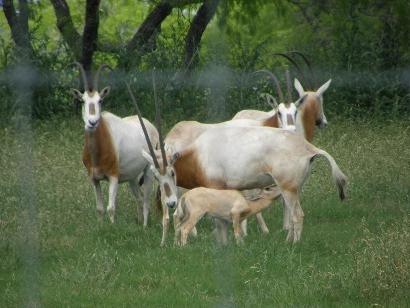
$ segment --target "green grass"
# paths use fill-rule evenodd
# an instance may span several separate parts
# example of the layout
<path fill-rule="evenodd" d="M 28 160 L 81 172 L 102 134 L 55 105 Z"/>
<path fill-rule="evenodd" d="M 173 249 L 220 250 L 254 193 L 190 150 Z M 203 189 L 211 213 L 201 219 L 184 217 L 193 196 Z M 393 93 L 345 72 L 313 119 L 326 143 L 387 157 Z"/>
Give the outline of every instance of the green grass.
<path fill-rule="evenodd" d="M 301 203 L 305 213 L 305 220 L 302 241 L 295 245 L 285 242 L 286 234 L 280 230 L 282 222 L 282 207 L 280 201 L 263 213 L 272 233 L 264 237 L 258 232 L 254 219 L 249 224 L 249 235 L 241 248 L 232 243 L 224 248 L 218 247 L 211 236 L 212 224 L 207 219 L 199 224 L 199 239 L 191 239 L 189 245 L 183 249 L 173 246 L 171 231 L 167 247 L 160 248 L 161 229 L 160 216 L 152 206 L 149 227 L 145 229 L 135 222 L 136 204 L 126 185 L 120 187 L 117 202 L 116 223 L 111 225 L 106 218 L 102 224 L 97 223 L 94 196 L 80 159 L 82 143 L 82 123 L 78 120 L 56 120 L 43 124 L 36 124 L 33 138 L 16 135 L 13 128 L 1 129 L 0 134 L 0 158 L 1 166 L 0 189 L 0 307 L 24 306 L 31 300 L 47 307 L 66 306 L 152 306 L 156 307 L 207 306 L 299 306 L 344 307 L 378 305 L 391 306 L 407 306 L 410 301 L 410 265 L 408 260 L 410 253 L 410 130 L 408 122 L 383 123 L 375 122 L 332 121 L 330 126 L 316 135 L 314 144 L 331 153 L 349 178 L 347 202 L 340 202 L 330 175 L 330 168 L 324 159 L 318 159 L 312 169 L 312 173 L 304 187 Z M 32 179 L 30 175 L 30 156 L 33 164 Z M 35 192 L 21 191 L 32 186 Z M 104 196 L 107 202 L 107 187 L 105 183 Z M 29 151 L 30 142 L 34 147 Z"/>

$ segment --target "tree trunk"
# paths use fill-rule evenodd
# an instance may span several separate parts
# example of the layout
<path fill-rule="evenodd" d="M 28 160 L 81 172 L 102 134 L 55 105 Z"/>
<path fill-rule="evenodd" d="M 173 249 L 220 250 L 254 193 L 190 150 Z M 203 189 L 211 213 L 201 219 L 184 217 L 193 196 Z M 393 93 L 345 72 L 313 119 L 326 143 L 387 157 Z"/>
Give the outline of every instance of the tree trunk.
<path fill-rule="evenodd" d="M 31 45 L 29 32 L 28 21 L 28 7 L 27 0 L 19 0 L 19 15 L 16 14 L 16 11 L 12 0 L 4 0 L 3 5 L 3 10 L 9 26 L 11 31 L 12 38 L 15 43 L 20 55 L 27 58 L 31 58 L 33 54 L 33 50 Z"/>
<path fill-rule="evenodd" d="M 81 45 L 78 43 L 81 41 L 81 37 L 75 28 L 72 20 L 69 8 L 65 0 L 50 0 L 54 8 L 55 13 L 57 21 L 57 26 L 64 40 L 67 44 L 74 54 L 75 60 L 76 58 L 79 62 L 81 58 Z"/>
<path fill-rule="evenodd" d="M 201 6 L 198 10 L 191 24 L 185 40 L 185 46 L 184 69 L 188 71 L 192 64 L 198 60 L 198 51 L 200 42 L 203 34 L 208 24 L 215 14 L 217 6 L 218 6 L 219 0 L 206 0 Z"/>
<path fill-rule="evenodd" d="M 87 74 L 89 84 L 92 88 L 93 82 L 91 76 L 91 71 L 92 61 L 93 55 L 97 47 L 98 34 L 99 20 L 99 8 L 100 0 L 87 0 L 86 5 L 85 23 L 83 35 L 82 58 L 81 62 Z"/>

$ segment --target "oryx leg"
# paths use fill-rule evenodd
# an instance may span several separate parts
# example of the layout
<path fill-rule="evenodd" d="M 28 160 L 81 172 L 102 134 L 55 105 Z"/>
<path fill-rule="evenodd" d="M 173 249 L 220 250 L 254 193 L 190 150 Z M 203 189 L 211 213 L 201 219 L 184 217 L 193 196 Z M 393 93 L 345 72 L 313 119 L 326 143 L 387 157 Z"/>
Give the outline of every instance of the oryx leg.
<path fill-rule="evenodd" d="M 217 233 L 216 231 L 216 235 L 217 241 L 223 245 L 226 245 L 228 241 L 227 238 L 227 234 L 228 226 L 227 222 L 221 219 L 215 218 L 215 222 Z"/>
<path fill-rule="evenodd" d="M 289 230 L 291 222 L 290 221 L 290 212 L 283 198 L 282 197 L 283 213 L 283 230 Z"/>
<path fill-rule="evenodd" d="M 109 203 L 107 209 L 111 223 L 114 223 L 115 206 L 116 198 L 118 187 L 118 178 L 115 176 L 110 176 L 109 179 Z"/>
<path fill-rule="evenodd" d="M 98 219 L 101 221 L 102 221 L 104 214 L 104 209 L 102 193 L 100 182 L 100 181 L 93 179 L 91 179 L 92 184 L 94 189 L 96 200 L 96 207 L 98 215 Z"/>
<path fill-rule="evenodd" d="M 266 234 L 269 233 L 269 230 L 266 224 L 262 215 L 262 213 L 257 213 L 256 215 L 256 219 L 258 224 L 260 228 L 262 233 Z"/>
<path fill-rule="evenodd" d="M 190 215 L 188 219 L 182 223 L 179 229 L 180 229 L 181 240 L 180 243 L 181 246 L 185 246 L 187 242 L 187 239 L 189 234 L 203 215 L 205 213 L 197 212 L 190 212 Z"/>
<path fill-rule="evenodd" d="M 174 232 L 175 232 L 174 238 L 174 242 L 176 245 L 180 245 L 180 219 L 177 214 L 177 210 L 176 210 L 173 215 Z"/>
<path fill-rule="evenodd" d="M 300 205 L 299 198 L 297 190 L 290 191 L 286 190 L 281 192 L 287 207 L 289 211 L 290 217 L 290 227 L 288 231 L 287 240 L 290 241 L 296 242 L 300 240 L 303 224 L 304 213 Z"/>
<path fill-rule="evenodd" d="M 240 223 L 241 227 L 241 231 L 243 236 L 247 236 L 247 219 L 243 219 L 245 220 L 242 220 L 241 225 Z"/>
<path fill-rule="evenodd" d="M 143 197 L 143 220 L 144 218 L 143 226 L 146 227 L 148 222 L 149 209 L 150 205 L 149 200 L 150 194 L 152 190 L 153 182 L 153 176 L 152 172 L 144 172 L 144 181 L 142 185 Z"/>
<path fill-rule="evenodd" d="M 167 205 L 162 205 L 162 215 L 163 213 L 162 221 L 163 231 L 162 233 L 161 246 L 164 246 L 166 238 L 168 232 L 169 224 L 169 210 Z"/>
<path fill-rule="evenodd" d="M 143 212 L 142 214 L 141 197 L 141 191 L 140 191 L 138 182 L 136 179 L 134 180 L 129 181 L 129 187 L 136 200 L 137 200 L 136 217 L 139 223 L 143 223 L 142 218 Z"/>

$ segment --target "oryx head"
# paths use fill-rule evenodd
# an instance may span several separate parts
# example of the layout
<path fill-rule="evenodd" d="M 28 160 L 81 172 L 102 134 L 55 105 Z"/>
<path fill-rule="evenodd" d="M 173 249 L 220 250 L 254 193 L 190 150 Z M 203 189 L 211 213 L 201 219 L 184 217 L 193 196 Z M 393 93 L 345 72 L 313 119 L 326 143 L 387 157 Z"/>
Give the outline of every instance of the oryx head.
<path fill-rule="evenodd" d="M 295 78 L 294 84 L 295 88 L 299 94 L 299 98 L 306 97 L 302 100 L 299 99 L 298 110 L 303 110 L 303 112 L 307 112 L 311 113 L 311 116 L 314 117 L 315 123 L 319 128 L 325 127 L 328 123 L 324 112 L 323 103 L 323 94 L 328 88 L 332 80 L 330 79 L 315 91 L 305 91 L 299 80 Z"/>
<path fill-rule="evenodd" d="M 158 182 L 161 194 L 161 199 L 162 205 L 173 209 L 177 204 L 178 198 L 176 182 L 176 173 L 173 166 L 173 162 L 169 163 L 167 159 L 161 132 L 161 123 L 160 112 L 156 97 L 155 88 L 155 81 L 154 83 L 154 90 L 156 113 L 156 119 L 160 142 L 160 153 L 156 152 L 153 147 L 142 119 L 141 112 L 132 92 L 127 82 L 127 87 L 134 104 L 136 108 L 139 119 L 147 144 L 149 151 L 149 153 L 142 149 L 142 154 L 149 164 L 149 167 Z"/>
<path fill-rule="evenodd" d="M 84 88 L 84 93 L 82 93 L 76 89 L 71 89 L 71 92 L 75 98 L 83 102 L 82 109 L 82 115 L 84 123 L 85 130 L 90 132 L 95 130 L 99 123 L 101 116 L 101 104 L 104 98 L 108 95 L 110 91 L 110 87 L 108 86 L 104 88 L 100 91 L 98 91 L 98 82 L 100 73 L 103 68 L 108 66 L 104 64 L 100 65 L 95 76 L 94 81 L 90 84 L 88 80 L 85 72 L 83 66 L 79 62 L 75 62 L 79 69 L 83 80 Z"/>
<path fill-rule="evenodd" d="M 299 99 L 303 97 L 307 94 L 306 98 L 300 101 L 299 102 L 298 111 L 300 114 L 304 113 L 304 116 L 308 116 L 310 120 L 313 120 L 315 125 L 321 128 L 325 127 L 327 125 L 327 121 L 323 107 L 323 94 L 328 88 L 331 82 L 331 79 L 321 86 L 317 88 L 317 83 L 315 75 L 308 57 L 304 54 L 298 51 L 291 51 L 284 53 L 278 53 L 274 54 L 285 58 L 294 65 L 294 66 L 300 74 L 303 80 L 307 85 L 311 91 L 305 91 L 298 79 L 295 79 L 294 85 L 299 95 Z M 306 78 L 305 74 L 295 59 L 295 56 L 299 57 L 305 64 L 309 73 L 309 78 Z"/>
<path fill-rule="evenodd" d="M 266 97 L 267 102 L 273 109 L 277 111 L 280 122 L 280 127 L 285 130 L 294 131 L 296 130 L 296 115 L 297 109 L 295 105 L 292 101 L 290 82 L 289 71 L 286 71 L 286 75 L 287 87 L 288 90 L 286 99 L 281 89 L 279 81 L 275 74 L 273 72 L 266 69 L 262 69 L 254 72 L 253 74 L 259 74 L 263 73 L 270 77 L 275 88 L 277 94 L 279 98 L 280 104 L 278 105 L 275 98 L 269 94 L 261 94 Z"/>

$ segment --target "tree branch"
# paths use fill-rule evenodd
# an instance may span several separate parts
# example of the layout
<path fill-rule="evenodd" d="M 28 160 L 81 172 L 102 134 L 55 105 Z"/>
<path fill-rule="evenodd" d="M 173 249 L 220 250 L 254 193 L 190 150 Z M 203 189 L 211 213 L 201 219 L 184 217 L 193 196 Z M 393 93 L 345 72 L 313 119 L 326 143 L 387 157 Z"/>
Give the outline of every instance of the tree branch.
<path fill-rule="evenodd" d="M 132 38 L 128 43 L 126 47 L 126 56 L 129 56 L 131 52 L 137 49 L 142 49 L 142 47 L 149 39 L 162 22 L 172 11 L 172 5 L 167 2 L 161 2 L 155 7 L 143 22 L 137 31 Z"/>
<path fill-rule="evenodd" d="M 75 28 L 71 16 L 69 8 L 65 0 L 50 0 L 51 4 L 53 5 L 56 17 L 57 22 L 57 26 L 64 40 L 68 45 L 73 52 L 76 59 L 80 61 L 81 53 L 81 45 L 78 43 L 81 41 L 81 37 Z"/>
<path fill-rule="evenodd" d="M 17 47 L 25 53 L 29 53 L 25 55 L 30 57 L 33 53 L 32 47 L 30 41 L 29 29 L 28 24 L 28 7 L 27 0 L 20 0 L 19 3 L 20 14 L 18 16 L 17 14 L 12 0 L 4 0 L 3 5 L 3 10 L 9 26 L 11 31 L 12 37 Z"/>
<path fill-rule="evenodd" d="M 198 10 L 191 24 L 186 37 L 185 42 L 185 47 L 184 68 L 187 69 L 197 60 L 198 56 L 197 52 L 203 34 L 208 24 L 215 14 L 217 7 L 219 3 L 219 0 L 205 0 L 204 2 Z"/>

